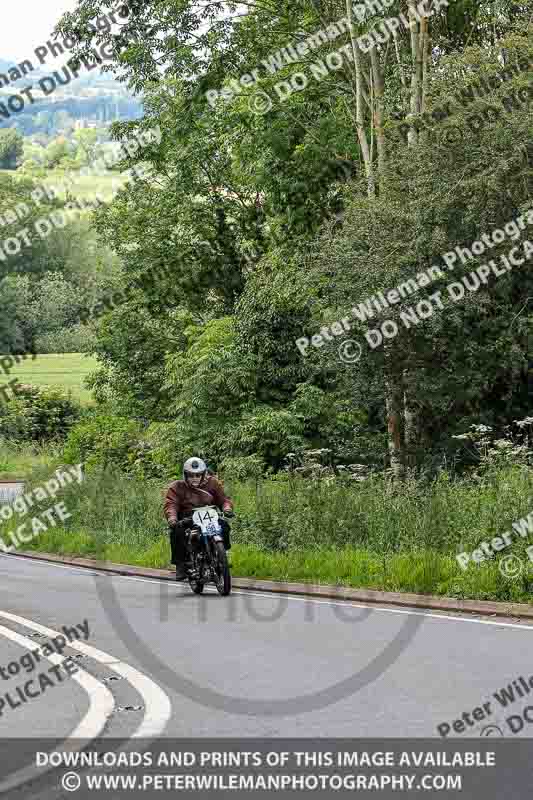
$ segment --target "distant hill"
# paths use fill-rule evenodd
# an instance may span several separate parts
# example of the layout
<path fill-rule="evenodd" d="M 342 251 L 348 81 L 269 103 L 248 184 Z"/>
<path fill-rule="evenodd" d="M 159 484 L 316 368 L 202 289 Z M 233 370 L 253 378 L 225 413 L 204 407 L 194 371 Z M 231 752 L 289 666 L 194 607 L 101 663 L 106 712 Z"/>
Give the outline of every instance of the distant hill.
<path fill-rule="evenodd" d="M 79 77 L 71 81 L 68 86 L 78 89 L 85 86 L 102 86 L 108 90 L 112 87 L 122 94 L 131 96 L 123 84 L 115 80 L 112 74 L 108 72 L 103 72 L 98 69 L 87 72 L 82 65 Z M 13 80 L 7 85 L 0 86 L 0 94 L 11 94 L 22 88 L 33 85 L 37 87 L 38 81 L 47 76 L 51 75 L 56 71 L 61 73 L 67 59 L 59 64 L 52 64 L 47 67 L 36 67 L 18 80 Z M 9 78 L 9 69 L 14 68 L 21 72 L 17 64 L 0 58 L 0 74 L 4 75 Z"/>
<path fill-rule="evenodd" d="M 36 68 L 25 77 L 17 81 L 10 82 L 9 86 L 4 88 L 2 91 L 6 91 L 15 90 L 38 80 L 46 75 L 46 72 Z M 18 68 L 18 65 L 12 62 L 0 58 L 0 73 L 9 77 L 9 68 Z"/>
<path fill-rule="evenodd" d="M 0 127 L 17 127 L 25 136 L 42 130 L 42 114 L 47 115 L 47 133 L 54 134 L 53 116 L 61 111 L 65 111 L 73 118 L 105 123 L 121 119 L 135 119 L 141 117 L 143 113 L 142 101 L 130 93 L 123 83 L 117 82 L 110 73 L 93 70 L 83 73 L 66 85 L 58 85 L 55 91 L 48 96 L 44 95 L 39 86 L 39 81 L 57 71 L 61 71 L 62 66 L 53 65 L 45 68 L 35 69 L 22 78 L 0 88 L 0 102 L 6 102 L 8 97 L 24 88 L 30 87 L 35 97 L 35 104 L 27 103 L 25 109 L 7 119 L 0 118 Z M 9 76 L 8 70 L 17 65 L 0 57 L 0 74 Z"/>

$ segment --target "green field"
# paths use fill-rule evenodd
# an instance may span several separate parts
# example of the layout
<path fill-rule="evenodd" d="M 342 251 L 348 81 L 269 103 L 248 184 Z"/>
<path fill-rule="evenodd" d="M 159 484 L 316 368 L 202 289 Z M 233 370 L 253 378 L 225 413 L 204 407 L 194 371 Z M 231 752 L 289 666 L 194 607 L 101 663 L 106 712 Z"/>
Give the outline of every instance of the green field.
<path fill-rule="evenodd" d="M 29 383 L 35 385 L 59 386 L 72 392 L 73 396 L 85 403 L 91 403 L 93 394 L 83 386 L 83 379 L 96 368 L 96 358 L 78 353 L 70 353 L 68 354 L 54 354 L 38 355 L 34 362 L 30 357 L 13 368 L 9 376 L 0 375 L 0 384 L 4 384 L 13 378 L 18 378 L 21 383 Z"/>
<path fill-rule="evenodd" d="M 117 192 L 120 187 L 125 183 L 125 179 L 118 173 L 110 173 L 105 175 L 93 176 L 77 176 L 65 190 L 59 190 L 67 180 L 64 172 L 60 170 L 49 170 L 45 179 L 37 180 L 37 183 L 42 183 L 54 187 L 58 187 L 58 194 L 61 200 L 66 200 L 66 189 L 72 195 L 79 199 L 92 199 L 97 193 L 103 196 L 108 203 Z"/>
<path fill-rule="evenodd" d="M 0 174 L 4 174 L 14 178 L 31 178 L 38 185 L 57 187 L 57 194 L 61 200 L 66 201 L 67 190 L 74 198 L 91 200 L 99 192 L 107 202 L 111 200 L 121 186 L 126 183 L 126 179 L 117 172 L 111 172 L 101 175 L 75 176 L 71 182 L 67 181 L 68 171 L 57 169 L 55 170 L 47 170 L 45 177 L 23 173 L 19 170 L 15 171 L 9 170 L 0 170 Z M 69 184 L 63 189 L 63 184 Z"/>

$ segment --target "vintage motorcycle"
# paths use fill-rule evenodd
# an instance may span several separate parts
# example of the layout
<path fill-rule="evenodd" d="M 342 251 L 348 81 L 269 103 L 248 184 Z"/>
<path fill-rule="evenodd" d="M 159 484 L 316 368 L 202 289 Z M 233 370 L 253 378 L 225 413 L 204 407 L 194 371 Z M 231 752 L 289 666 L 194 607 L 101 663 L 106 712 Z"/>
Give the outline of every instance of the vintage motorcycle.
<path fill-rule="evenodd" d="M 187 573 L 190 586 L 194 594 L 201 594 L 206 584 L 213 582 L 221 595 L 226 596 L 231 593 L 231 575 L 224 543 L 223 531 L 219 523 L 220 515 L 217 509 L 212 506 L 205 506 L 194 510 L 191 521 L 191 527 L 186 529 L 185 536 L 188 559 Z"/>

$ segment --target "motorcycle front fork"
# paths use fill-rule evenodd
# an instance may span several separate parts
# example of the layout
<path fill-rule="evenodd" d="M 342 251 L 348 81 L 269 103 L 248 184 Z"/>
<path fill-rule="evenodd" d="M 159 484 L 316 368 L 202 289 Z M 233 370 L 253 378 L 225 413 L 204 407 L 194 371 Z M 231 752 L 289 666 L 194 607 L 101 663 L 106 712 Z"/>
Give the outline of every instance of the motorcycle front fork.
<path fill-rule="evenodd" d="M 189 551 L 189 557 L 191 564 L 191 578 L 195 580 L 199 580 L 203 578 L 203 560 L 201 557 L 202 553 L 199 533 L 195 537 L 194 532 L 189 535 L 188 549 Z"/>

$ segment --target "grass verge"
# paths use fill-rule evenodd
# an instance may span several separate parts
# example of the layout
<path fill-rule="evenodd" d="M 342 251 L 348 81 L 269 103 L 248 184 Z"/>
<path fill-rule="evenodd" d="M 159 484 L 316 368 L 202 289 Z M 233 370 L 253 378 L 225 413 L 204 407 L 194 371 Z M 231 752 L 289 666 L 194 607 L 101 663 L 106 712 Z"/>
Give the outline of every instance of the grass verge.
<path fill-rule="evenodd" d="M 269 553 L 250 546 L 234 544 L 230 552 L 233 576 L 287 582 L 309 583 L 397 592 L 404 592 L 469 599 L 532 603 L 527 573 L 520 579 L 505 579 L 495 563 L 461 571 L 454 557 L 434 552 L 414 552 L 384 556 L 365 550 L 358 550 L 348 547 L 341 550 L 315 550 L 286 553 Z M 43 534 L 27 546 L 27 550 L 70 556 L 86 557 L 118 563 L 164 569 L 169 566 L 169 545 L 167 536 L 160 536 L 147 548 L 141 551 L 125 544 L 111 543 L 102 548 L 89 531 L 68 532 L 59 528 Z"/>
<path fill-rule="evenodd" d="M 454 481 L 444 478 L 429 484 L 404 484 L 391 490 L 384 481 L 367 481 L 359 485 L 323 485 L 301 479 L 288 484 L 278 481 L 227 484 L 226 488 L 235 501 L 238 516 L 233 522 L 231 558 L 234 576 L 283 581 L 294 581 L 469 599 L 532 603 L 533 566 L 526 551 L 533 540 L 533 513 L 529 535 L 514 536 L 511 546 L 480 564 L 472 563 L 463 571 L 456 560 L 456 552 L 472 552 L 480 543 L 511 529 L 513 521 L 526 516 L 531 509 L 532 471 L 513 467 L 491 472 L 481 481 Z M 52 502 L 49 498 L 35 505 L 23 521 L 19 514 L 2 524 L 1 537 L 9 544 L 9 532 L 61 500 L 71 516 L 62 528 L 50 528 L 19 549 L 87 557 L 140 566 L 167 568 L 171 555 L 162 509 L 164 482 L 128 478 L 110 472 L 97 475 L 87 474 L 81 485 L 75 483 L 63 489 Z M 59 452 L 53 464 L 34 465 L 30 486 L 42 485 L 60 462 Z M 503 557 L 512 555 L 520 559 L 521 571 L 509 578 L 500 569 Z"/>
<path fill-rule="evenodd" d="M 18 445 L 14 443 L 0 442 L 0 480 L 12 480 L 29 479 L 34 471 L 42 472 L 52 467 L 55 462 L 59 461 L 58 450 L 49 445 L 43 446 L 36 445 L 30 446 L 26 444 Z"/>

